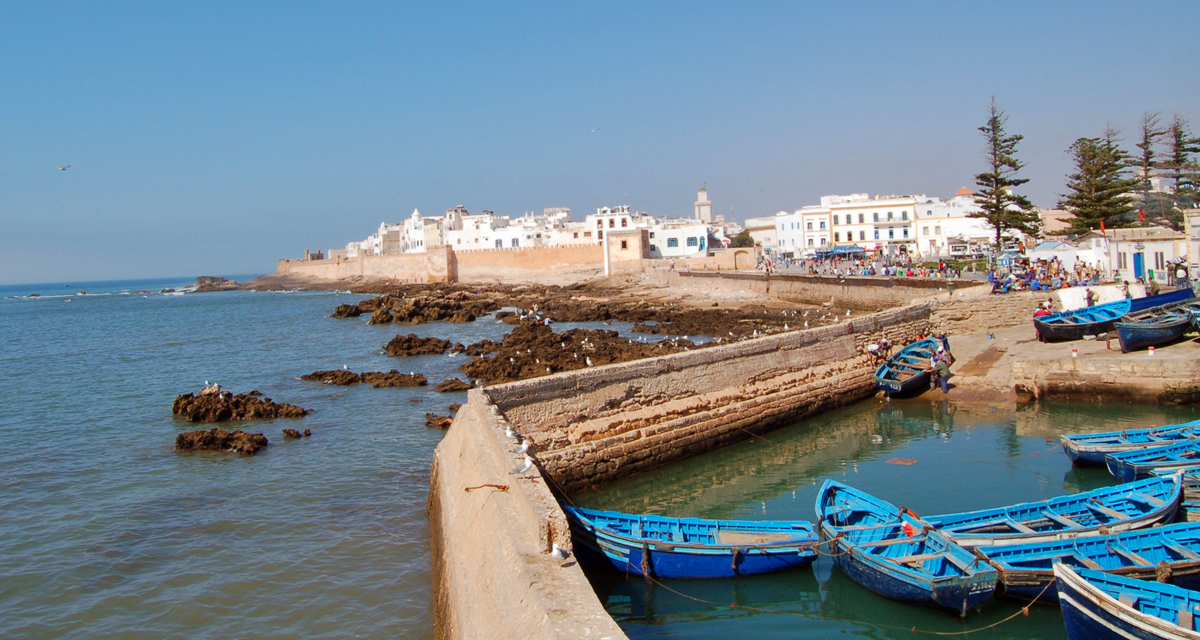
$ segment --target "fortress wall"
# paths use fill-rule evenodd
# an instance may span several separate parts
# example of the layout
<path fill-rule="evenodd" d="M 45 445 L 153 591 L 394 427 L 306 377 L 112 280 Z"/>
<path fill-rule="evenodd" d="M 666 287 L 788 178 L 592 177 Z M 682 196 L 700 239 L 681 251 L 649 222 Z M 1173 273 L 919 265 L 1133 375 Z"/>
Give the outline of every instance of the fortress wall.
<path fill-rule="evenodd" d="M 591 268 L 602 268 L 604 263 L 603 244 L 580 244 L 576 245 L 471 250 L 454 252 L 459 280 L 465 282 L 492 281 L 505 277 L 527 276 L 533 272 L 550 272 L 568 269 Z"/>
<path fill-rule="evenodd" d="M 318 280 L 348 280 L 363 279 L 410 283 L 449 282 L 455 281 L 453 253 L 446 247 L 431 247 L 426 253 L 377 256 L 360 256 L 352 258 L 336 258 L 321 260 L 280 260 L 277 265 L 277 275 Z"/>
<path fill-rule="evenodd" d="M 928 331 L 932 306 L 926 303 L 869 315 L 835 325 L 775 335 L 694 351 L 488 387 L 485 392 L 516 428 L 533 442 L 544 471 L 566 492 L 612 481 L 680 460 L 875 394 L 872 377 L 876 364 L 866 352 L 866 346 L 885 336 L 900 345 Z"/>

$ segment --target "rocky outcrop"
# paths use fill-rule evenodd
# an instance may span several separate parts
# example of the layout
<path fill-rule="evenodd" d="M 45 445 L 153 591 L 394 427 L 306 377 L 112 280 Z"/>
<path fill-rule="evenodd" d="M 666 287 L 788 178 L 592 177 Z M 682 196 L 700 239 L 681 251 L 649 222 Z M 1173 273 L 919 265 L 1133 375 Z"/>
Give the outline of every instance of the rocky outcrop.
<path fill-rule="evenodd" d="M 359 302 L 357 306 L 361 313 L 372 313 L 371 324 L 403 323 L 418 324 L 430 322 L 447 321 L 458 323 L 471 322 L 478 317 L 499 309 L 502 296 L 493 292 L 441 288 L 406 287 L 390 294 Z"/>
<path fill-rule="evenodd" d="M 521 322 L 513 331 L 506 335 L 495 356 L 477 358 L 459 367 L 467 376 L 484 380 L 488 385 L 548 375 L 554 373 L 696 349 L 701 347 L 688 340 L 664 340 L 657 343 L 637 342 L 621 337 L 616 331 L 583 329 L 574 329 L 556 334 L 550 327 L 527 320 Z M 475 345 L 470 345 L 465 353 L 470 353 Z"/>
<path fill-rule="evenodd" d="M 197 285 L 193 292 L 209 292 L 235 290 L 243 288 L 238 282 L 223 277 L 209 276 L 201 276 L 196 279 Z"/>
<path fill-rule="evenodd" d="M 370 384 L 374 387 L 398 387 L 425 386 L 428 382 L 424 375 L 415 373 L 403 374 L 394 369 L 389 372 L 364 372 L 360 374 L 345 370 L 323 370 L 300 376 L 304 380 L 324 382 L 326 384 L 347 386 L 362 383 Z"/>
<path fill-rule="evenodd" d="M 439 383 L 435 388 L 439 393 L 456 392 L 463 392 L 472 388 L 472 384 L 460 380 L 456 378 L 451 378 Z"/>
<path fill-rule="evenodd" d="M 268 439 L 261 433 L 249 433 L 239 430 L 231 432 L 216 428 L 208 430 L 199 430 L 180 433 L 177 437 L 175 447 L 176 451 L 222 451 L 231 450 L 250 455 L 256 454 L 260 450 L 268 445 Z"/>
<path fill-rule="evenodd" d="M 271 419 L 278 418 L 301 418 L 310 411 L 298 406 L 282 403 L 276 403 L 269 398 L 262 397 L 256 392 L 236 395 L 227 391 L 223 392 L 200 395 L 190 393 L 178 395 L 173 404 L 173 414 L 184 418 L 190 422 L 218 422 L 230 420 Z"/>
<path fill-rule="evenodd" d="M 419 355 L 440 355 L 453 345 L 450 341 L 432 337 L 423 338 L 414 334 L 398 335 L 382 348 L 388 355 L 394 357 L 401 357 Z"/>
<path fill-rule="evenodd" d="M 302 433 L 295 429 L 287 428 L 283 430 L 283 434 L 285 438 L 292 439 L 298 439 L 302 437 L 307 437 L 311 436 L 311 429 L 305 429 Z"/>
<path fill-rule="evenodd" d="M 449 427 L 453 421 L 452 416 L 442 416 L 432 413 L 426 413 L 426 426 L 430 428 L 438 428 L 445 429 Z"/>
<path fill-rule="evenodd" d="M 363 312 L 361 308 L 357 305 L 341 304 L 334 311 L 331 317 L 336 318 L 351 318 L 361 316 Z"/>

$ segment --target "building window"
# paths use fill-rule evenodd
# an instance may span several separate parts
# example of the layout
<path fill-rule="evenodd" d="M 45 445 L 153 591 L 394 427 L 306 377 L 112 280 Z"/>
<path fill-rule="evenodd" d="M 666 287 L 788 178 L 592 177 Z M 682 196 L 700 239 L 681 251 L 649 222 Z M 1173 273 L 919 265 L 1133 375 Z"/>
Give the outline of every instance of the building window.
<path fill-rule="evenodd" d="M 858 217 L 858 223 L 863 225 L 864 221 L 864 214 L 859 212 Z"/>
<path fill-rule="evenodd" d="M 808 231 L 812 231 L 813 229 L 812 222 L 810 221 L 808 222 L 807 223 L 807 229 Z"/>
<path fill-rule="evenodd" d="M 1124 252 L 1120 252 L 1118 256 L 1119 260 L 1118 261 L 1118 269 L 1127 269 L 1127 254 Z"/>
<path fill-rule="evenodd" d="M 826 227 L 825 221 L 820 221 L 819 226 L 819 228 L 823 230 L 827 228 Z"/>
<path fill-rule="evenodd" d="M 894 229 L 889 229 L 888 232 L 888 238 L 890 239 L 894 239 Z"/>
<path fill-rule="evenodd" d="M 942 233 L 940 225 L 936 226 L 935 227 L 935 235 L 939 235 Z"/>
<path fill-rule="evenodd" d="M 579 238 L 579 234 L 578 232 L 574 232 L 573 237 L 574 239 L 578 239 Z"/>
<path fill-rule="evenodd" d="M 678 247 L 678 239 L 673 237 L 672 238 L 668 238 L 667 246 L 670 248 L 674 248 Z"/>
<path fill-rule="evenodd" d="M 908 219 L 907 211 L 903 211 L 902 213 L 901 211 L 901 219 L 905 221 L 909 220 Z"/>
<path fill-rule="evenodd" d="M 496 239 L 495 242 L 495 248 L 503 248 L 503 240 L 501 239 Z"/>
<path fill-rule="evenodd" d="M 927 211 L 927 216 L 932 216 L 932 211 L 930 210 Z"/>
<path fill-rule="evenodd" d="M 658 251 L 656 245 L 651 244 L 650 246 L 649 244 L 649 250 L 652 254 L 653 253 Z"/>
<path fill-rule="evenodd" d="M 923 235 L 927 236 L 930 235 L 930 229 L 928 226 L 924 226 L 923 229 Z"/>
<path fill-rule="evenodd" d="M 614 223 L 616 223 L 615 219 L 609 219 L 609 228 L 615 228 L 616 224 Z"/>
<path fill-rule="evenodd" d="M 603 224 L 603 221 L 598 219 L 596 222 L 597 222 L 597 228 L 602 228 Z"/>
<path fill-rule="evenodd" d="M 823 237 L 819 239 L 819 242 L 820 246 L 825 246 L 826 242 L 826 238 Z"/>
<path fill-rule="evenodd" d="M 865 240 L 866 235 L 864 230 L 860 230 L 859 233 L 859 240 Z"/>
<path fill-rule="evenodd" d="M 599 231 L 597 231 L 597 238 L 602 240 L 604 236 L 604 232 L 601 230 Z"/>
<path fill-rule="evenodd" d="M 461 245 L 461 239 L 458 239 L 456 243 L 457 244 Z"/>
<path fill-rule="evenodd" d="M 622 218 L 621 221 L 621 227 L 623 228 L 627 227 L 627 220 L 626 218 Z"/>
<path fill-rule="evenodd" d="M 518 247 L 519 245 L 519 239 L 514 237 L 511 241 L 511 246 L 514 247 Z"/>
<path fill-rule="evenodd" d="M 834 235 L 834 241 L 836 242 L 840 242 L 841 238 L 840 237 L 840 232 L 835 232 Z"/>
<path fill-rule="evenodd" d="M 874 230 L 874 237 L 875 241 L 880 239 L 880 233 L 878 229 Z"/>
<path fill-rule="evenodd" d="M 887 219 L 888 221 L 892 221 L 893 219 L 893 213 L 889 211 L 888 213 L 887 211 Z"/>
<path fill-rule="evenodd" d="M 584 232 L 584 237 L 590 237 L 592 236 L 592 232 L 588 231 L 586 232 Z M 600 233 L 602 233 L 601 231 Z"/>
<path fill-rule="evenodd" d="M 879 220 L 879 216 L 878 212 L 874 212 L 873 215 L 873 222 L 878 223 L 880 219 Z"/>
<path fill-rule="evenodd" d="M 907 238 L 909 237 L 908 228 L 906 227 L 902 229 L 902 236 L 903 238 Z"/>
<path fill-rule="evenodd" d="M 839 217 L 838 215 L 834 215 L 833 218 L 833 223 L 834 225 L 838 225 L 839 223 Z"/>
<path fill-rule="evenodd" d="M 649 236 L 647 236 L 651 239 L 654 239 L 655 237 L 655 232 L 651 231 L 650 233 L 649 231 Z"/>
<path fill-rule="evenodd" d="M 620 245 L 621 243 L 621 249 L 623 250 L 628 249 L 628 242 L 625 240 L 621 240 Z"/>
<path fill-rule="evenodd" d="M 1165 257 L 1163 252 L 1155 252 L 1155 269 L 1165 269 Z"/>
<path fill-rule="evenodd" d="M 811 238 L 809 238 L 807 242 L 808 247 L 812 247 L 814 243 L 813 239 Z"/>
<path fill-rule="evenodd" d="M 697 245 L 697 238 L 695 237 L 688 237 L 686 241 L 687 246 L 692 247 L 698 246 Z"/>

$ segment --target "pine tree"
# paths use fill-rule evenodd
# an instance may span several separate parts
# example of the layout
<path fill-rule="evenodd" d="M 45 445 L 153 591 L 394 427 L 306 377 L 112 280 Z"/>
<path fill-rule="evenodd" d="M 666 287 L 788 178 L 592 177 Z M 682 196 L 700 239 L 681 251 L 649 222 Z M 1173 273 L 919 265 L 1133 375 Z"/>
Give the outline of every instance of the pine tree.
<path fill-rule="evenodd" d="M 985 125 L 978 129 L 985 137 L 985 156 L 988 170 L 975 176 L 979 191 L 974 198 L 981 211 L 967 215 L 984 219 L 995 229 L 995 240 L 997 251 L 1002 247 L 1002 235 L 1005 231 L 1013 229 L 1035 237 L 1040 236 L 1040 220 L 1033 205 L 1026 196 L 1016 194 L 1012 189 L 1030 181 L 1014 177 L 1025 165 L 1016 158 L 1016 146 L 1024 137 L 1020 135 L 1008 135 L 1005 130 L 1008 117 L 993 97 L 989 109 L 989 116 Z"/>
<path fill-rule="evenodd" d="M 1174 186 L 1177 195 L 1187 195 L 1179 193 L 1189 188 L 1194 191 L 1197 187 L 1197 179 L 1200 175 L 1200 167 L 1192 158 L 1193 154 L 1200 153 L 1200 138 L 1193 136 L 1189 130 L 1187 121 L 1176 113 L 1167 130 L 1167 148 L 1166 157 L 1160 165 L 1165 171 L 1166 177 L 1174 180 Z"/>
<path fill-rule="evenodd" d="M 1118 146 L 1118 131 L 1109 127 L 1101 138 L 1081 138 L 1076 140 L 1067 151 L 1072 154 L 1077 171 L 1067 177 L 1067 186 L 1071 193 L 1063 195 L 1057 206 L 1069 211 L 1073 216 L 1070 232 L 1083 233 L 1098 228 L 1102 220 L 1107 227 L 1129 226 L 1132 221 L 1133 198 L 1130 194 L 1141 181 L 1127 175 L 1129 155 Z"/>
<path fill-rule="evenodd" d="M 1136 189 L 1138 194 L 1137 207 L 1145 211 L 1147 218 L 1175 227 L 1172 212 L 1174 203 L 1160 191 L 1153 191 L 1152 178 L 1163 165 L 1158 159 L 1157 149 L 1160 139 L 1168 132 L 1160 123 L 1161 114 L 1157 112 L 1145 112 L 1139 122 L 1140 132 L 1140 139 L 1135 145 L 1139 153 L 1128 161 L 1128 165 L 1132 168 L 1138 183 Z"/>

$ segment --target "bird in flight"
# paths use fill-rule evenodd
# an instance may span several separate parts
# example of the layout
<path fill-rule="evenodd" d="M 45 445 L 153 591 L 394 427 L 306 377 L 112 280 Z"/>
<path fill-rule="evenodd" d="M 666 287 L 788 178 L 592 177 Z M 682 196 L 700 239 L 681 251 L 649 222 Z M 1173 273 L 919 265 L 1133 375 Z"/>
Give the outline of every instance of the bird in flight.
<path fill-rule="evenodd" d="M 591 133 L 595 133 L 599 131 L 601 129 L 597 128 L 592 128 L 588 131 Z"/>
<path fill-rule="evenodd" d="M 72 165 L 68 165 L 64 166 L 59 166 L 56 168 L 60 171 L 66 171 Z"/>

